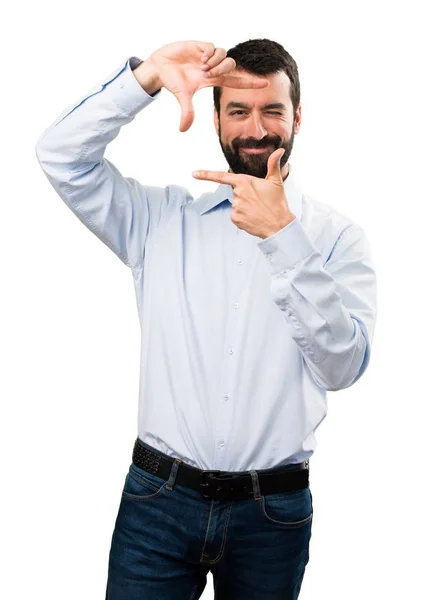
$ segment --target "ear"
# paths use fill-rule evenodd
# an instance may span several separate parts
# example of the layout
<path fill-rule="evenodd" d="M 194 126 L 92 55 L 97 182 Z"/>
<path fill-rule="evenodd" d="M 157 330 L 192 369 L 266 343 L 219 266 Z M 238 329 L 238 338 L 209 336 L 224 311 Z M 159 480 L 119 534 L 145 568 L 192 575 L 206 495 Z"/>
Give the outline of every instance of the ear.
<path fill-rule="evenodd" d="M 217 135 L 219 135 L 219 119 L 218 114 L 215 106 L 214 108 L 214 123 Z"/>
<path fill-rule="evenodd" d="M 294 134 L 295 134 L 299 133 L 301 122 L 301 104 L 299 104 L 297 108 L 295 117 L 294 126 Z"/>

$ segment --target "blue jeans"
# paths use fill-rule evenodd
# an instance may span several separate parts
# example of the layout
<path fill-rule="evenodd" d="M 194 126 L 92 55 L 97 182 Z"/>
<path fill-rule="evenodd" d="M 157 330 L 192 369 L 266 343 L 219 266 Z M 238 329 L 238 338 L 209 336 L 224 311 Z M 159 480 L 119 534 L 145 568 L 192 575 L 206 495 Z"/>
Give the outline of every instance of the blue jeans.
<path fill-rule="evenodd" d="M 111 543 L 106 594 L 106 600 L 195 600 L 200 598 L 207 583 L 207 573 L 212 572 L 216 600 L 294 600 L 298 598 L 309 554 L 313 510 L 311 488 L 260 496 L 257 475 L 253 479 L 254 496 L 247 499 L 215 500 L 203 497 L 198 491 L 175 484 L 179 463 L 174 462 L 168 481 L 131 463 L 124 485 Z M 143 446 L 159 455 L 166 456 L 142 441 Z"/>

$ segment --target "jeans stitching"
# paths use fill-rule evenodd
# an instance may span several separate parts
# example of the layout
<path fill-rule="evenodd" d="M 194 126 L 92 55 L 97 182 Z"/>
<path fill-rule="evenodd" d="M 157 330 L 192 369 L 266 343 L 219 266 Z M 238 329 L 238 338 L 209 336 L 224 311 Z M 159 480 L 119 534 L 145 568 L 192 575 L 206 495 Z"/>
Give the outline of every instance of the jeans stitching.
<path fill-rule="evenodd" d="M 134 472 L 130 471 L 126 477 L 131 477 L 141 485 L 147 485 L 151 483 L 151 489 L 155 490 L 149 495 L 141 495 L 131 494 L 123 490 L 122 495 L 130 499 L 134 499 L 140 501 L 145 501 L 153 498 L 163 493 L 165 489 L 167 482 L 164 482 L 162 486 L 158 489 L 154 489 L 154 484 L 150 482 L 145 478 L 138 474 Z"/>
<path fill-rule="evenodd" d="M 233 502 L 231 502 L 229 506 L 225 524 L 224 525 L 224 532 L 222 540 L 222 543 L 219 554 L 215 559 L 203 559 L 204 553 L 204 549 L 207 544 L 204 544 L 200 562 L 210 564 L 214 564 L 218 563 L 221 559 L 224 553 L 226 544 L 226 540 L 227 536 L 231 513 L 232 511 Z"/>
<path fill-rule="evenodd" d="M 259 503 L 260 510 L 264 519 L 265 520 L 270 523 L 288 528 L 293 528 L 300 527 L 308 523 L 312 520 L 313 516 L 312 495 L 311 498 L 311 512 L 309 516 L 305 518 L 298 521 L 293 521 L 289 522 L 276 520 L 269 516 L 266 511 L 266 496 L 262 496 L 262 502 Z M 303 488 L 309 490 L 310 493 L 310 488 Z"/>

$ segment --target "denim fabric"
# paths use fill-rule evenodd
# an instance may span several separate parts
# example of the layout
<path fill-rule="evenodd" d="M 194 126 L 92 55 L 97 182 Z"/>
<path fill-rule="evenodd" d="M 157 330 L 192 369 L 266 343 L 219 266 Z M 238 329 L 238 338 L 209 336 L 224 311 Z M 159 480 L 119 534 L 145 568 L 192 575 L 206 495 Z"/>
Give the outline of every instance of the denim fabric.
<path fill-rule="evenodd" d="M 312 495 L 309 487 L 296 491 L 260 495 L 257 471 L 251 471 L 255 496 L 246 499 L 234 500 L 214 500 L 203 497 L 200 492 L 175 483 L 179 465 L 175 460 L 168 481 L 131 464 L 125 480 L 110 548 L 106 600 L 194 600 L 200 598 L 206 585 L 208 572 L 212 573 L 216 600 L 294 600 L 298 598 L 309 554 L 313 512 Z M 159 451 L 142 442 L 143 446 L 160 455 Z"/>

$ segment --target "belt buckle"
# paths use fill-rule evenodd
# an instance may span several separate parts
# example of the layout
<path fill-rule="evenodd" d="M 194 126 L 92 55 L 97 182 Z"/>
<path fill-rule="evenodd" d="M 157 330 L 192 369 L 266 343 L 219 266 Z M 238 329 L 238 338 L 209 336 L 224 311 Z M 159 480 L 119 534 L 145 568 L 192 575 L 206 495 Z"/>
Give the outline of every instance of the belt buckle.
<path fill-rule="evenodd" d="M 206 488 L 206 490 L 209 489 L 210 482 L 206 482 L 205 479 L 208 476 L 212 476 L 221 472 L 220 470 L 202 470 L 200 474 L 201 478 L 200 488 L 201 487 Z M 207 498 L 211 498 L 211 496 L 201 491 L 202 496 L 206 497 Z"/>
<path fill-rule="evenodd" d="M 204 487 L 207 491 L 211 482 L 205 482 L 205 477 L 217 475 L 217 483 L 223 480 L 228 480 L 235 479 L 239 475 L 230 475 L 226 473 L 219 475 L 221 473 L 221 470 L 204 470 L 200 472 L 201 477 L 201 481 L 200 486 Z M 214 497 L 201 491 L 201 494 L 205 497 L 210 499 Z"/>

